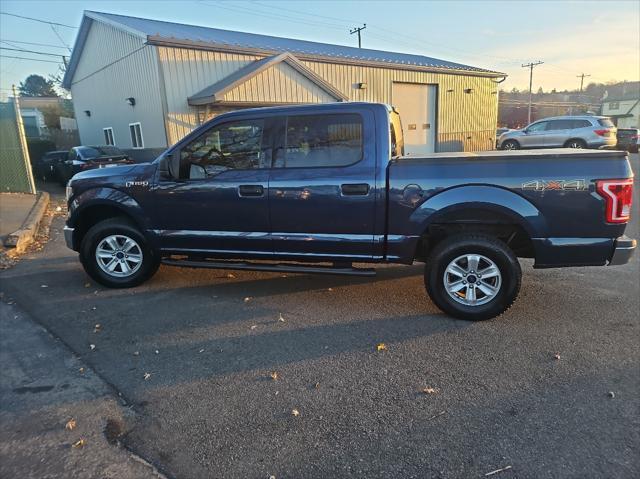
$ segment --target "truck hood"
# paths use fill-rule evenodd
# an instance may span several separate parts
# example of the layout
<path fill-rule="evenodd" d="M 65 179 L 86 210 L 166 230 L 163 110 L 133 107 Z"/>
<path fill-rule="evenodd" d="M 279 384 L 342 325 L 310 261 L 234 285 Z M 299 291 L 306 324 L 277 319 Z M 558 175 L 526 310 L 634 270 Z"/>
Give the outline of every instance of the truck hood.
<path fill-rule="evenodd" d="M 137 164 L 117 165 L 102 168 L 97 168 L 84 171 L 74 175 L 69 184 L 71 186 L 77 185 L 79 183 L 83 183 L 92 181 L 109 180 L 120 182 L 123 176 L 130 176 L 133 178 L 137 177 L 149 169 L 152 163 L 141 163 Z"/>

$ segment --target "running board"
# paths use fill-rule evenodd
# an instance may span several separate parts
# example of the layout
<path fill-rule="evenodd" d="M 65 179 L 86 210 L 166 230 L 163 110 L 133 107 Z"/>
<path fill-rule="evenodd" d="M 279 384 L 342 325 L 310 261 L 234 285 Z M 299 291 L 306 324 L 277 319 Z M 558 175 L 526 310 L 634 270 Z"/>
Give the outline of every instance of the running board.
<path fill-rule="evenodd" d="M 162 260 L 162 264 L 173 266 L 216 269 L 247 270 L 277 272 L 303 273 L 339 275 L 364 276 L 370 277 L 376 275 L 375 269 L 371 268 L 354 268 L 350 266 L 307 266 L 299 264 L 238 262 L 228 261 L 192 260 L 187 259 L 182 260 L 166 258 Z"/>

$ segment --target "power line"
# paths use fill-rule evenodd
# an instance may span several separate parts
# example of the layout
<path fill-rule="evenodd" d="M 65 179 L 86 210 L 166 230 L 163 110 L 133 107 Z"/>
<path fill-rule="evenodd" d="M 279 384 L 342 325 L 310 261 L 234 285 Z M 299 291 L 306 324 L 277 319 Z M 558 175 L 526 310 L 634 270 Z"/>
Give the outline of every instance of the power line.
<path fill-rule="evenodd" d="M 52 30 L 61 43 L 65 46 L 70 53 L 71 53 L 71 49 L 61 36 L 54 25 L 50 25 L 50 26 Z"/>
<path fill-rule="evenodd" d="M 23 19 L 37 22 L 52 25 L 61 26 L 63 27 L 76 29 L 79 27 L 59 23 L 30 17 L 15 14 L 6 12 L 0 12 L 1 15 L 5 15 Z"/>
<path fill-rule="evenodd" d="M 28 45 L 43 46 L 55 48 L 67 48 L 58 45 L 43 43 L 32 42 L 20 41 L 14 40 L 0 39 L 0 41 L 7 43 L 11 42 L 15 43 Z"/>
<path fill-rule="evenodd" d="M 543 64 L 545 62 L 539 61 L 537 62 L 531 62 L 527 64 L 523 64 L 522 67 L 525 68 L 530 68 L 529 96 L 528 119 L 528 123 L 531 123 L 532 100 L 532 84 L 533 68 L 536 66 Z"/>
<path fill-rule="evenodd" d="M 350 29 L 349 33 L 352 34 L 357 33 L 358 37 L 358 48 L 361 48 L 361 31 L 367 28 L 366 22 L 362 27 L 355 27 L 352 29 Z"/>
<path fill-rule="evenodd" d="M 55 61 L 51 60 L 39 59 L 23 57 L 16 56 L 0 55 L 0 58 L 8 58 L 26 60 L 51 63 L 59 64 L 62 62 L 60 61 Z"/>
<path fill-rule="evenodd" d="M 37 54 L 42 55 L 58 57 L 62 56 L 63 55 L 53 53 L 34 51 L 36 50 L 30 50 L 18 48 L 12 48 L 4 47 L 0 46 L 0 50 L 4 50 L 17 51 L 21 52 Z"/>

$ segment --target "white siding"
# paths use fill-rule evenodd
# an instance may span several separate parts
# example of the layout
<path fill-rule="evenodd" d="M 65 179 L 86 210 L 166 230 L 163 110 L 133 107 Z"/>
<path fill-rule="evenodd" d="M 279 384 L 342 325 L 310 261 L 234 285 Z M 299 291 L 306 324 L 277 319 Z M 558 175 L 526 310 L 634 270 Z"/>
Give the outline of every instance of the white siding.
<path fill-rule="evenodd" d="M 399 82 L 431 84 L 437 85 L 437 125 L 438 151 L 483 150 L 494 149 L 498 102 L 498 85 L 490 78 L 364 66 L 326 63 L 313 61 L 302 61 L 305 65 L 344 94 L 352 101 L 367 101 L 393 104 L 392 93 L 392 82 Z M 198 109 L 187 104 L 188 97 L 223 78 L 247 64 L 261 58 L 255 56 L 166 47 L 158 47 L 167 93 L 168 119 L 168 133 L 172 143 L 178 140 L 198 125 Z M 272 68 L 263 73 L 265 81 L 258 82 L 260 75 L 228 94 L 230 101 L 245 101 L 249 98 L 272 98 L 273 103 L 287 98 L 284 86 L 293 79 L 289 76 L 273 81 L 288 66 L 281 66 L 277 71 Z M 366 89 L 356 89 L 356 83 L 366 83 Z M 310 95 L 311 102 L 316 100 Z M 322 101 L 331 101 L 330 97 Z M 471 93 L 464 92 L 471 88 Z"/>
<path fill-rule="evenodd" d="M 611 109 L 611 102 L 603 102 L 602 114 L 605 116 L 612 116 L 629 114 L 629 117 L 622 117 L 617 119 L 617 126 L 620 128 L 640 128 L 640 100 L 636 99 L 630 100 L 622 100 L 615 102 L 619 107 L 615 109 Z"/>
<path fill-rule="evenodd" d="M 129 131 L 129 123 L 141 122 L 145 148 L 161 148 L 167 146 L 161 98 L 156 47 L 145 45 L 142 39 L 94 20 L 89 31 L 85 46 L 72 81 L 71 89 L 81 142 L 85 144 L 104 144 L 103 128 L 113 127 L 116 146 L 127 149 L 132 147 Z M 135 106 L 130 106 L 125 99 L 131 97 L 135 98 Z M 90 110 L 91 116 L 85 115 L 84 110 Z"/>

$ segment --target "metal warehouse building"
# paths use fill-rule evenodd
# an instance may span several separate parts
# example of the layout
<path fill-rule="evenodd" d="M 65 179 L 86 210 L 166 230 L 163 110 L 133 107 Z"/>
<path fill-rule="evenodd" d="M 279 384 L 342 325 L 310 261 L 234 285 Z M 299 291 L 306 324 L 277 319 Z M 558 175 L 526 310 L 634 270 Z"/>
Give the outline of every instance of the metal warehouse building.
<path fill-rule="evenodd" d="M 125 150 L 136 149 L 138 158 L 148 158 L 177 141 L 204 121 L 223 112 L 240 108 L 275 105 L 349 101 L 383 102 L 394 105 L 402 116 L 407 152 L 414 154 L 438 151 L 469 151 L 494 149 L 497 118 L 498 83 L 505 75 L 501 73 L 422 56 L 364 49 L 230 31 L 96 12 L 85 12 L 63 83 L 72 93 L 82 144 L 113 144 Z"/>

